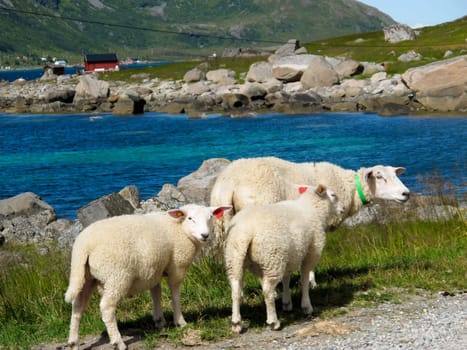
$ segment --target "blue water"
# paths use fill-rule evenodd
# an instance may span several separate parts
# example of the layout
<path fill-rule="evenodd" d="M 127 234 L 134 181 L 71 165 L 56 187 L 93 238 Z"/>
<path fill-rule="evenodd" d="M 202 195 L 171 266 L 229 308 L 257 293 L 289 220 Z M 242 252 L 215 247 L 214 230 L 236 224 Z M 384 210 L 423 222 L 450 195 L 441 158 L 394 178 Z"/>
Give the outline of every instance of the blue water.
<path fill-rule="evenodd" d="M 58 217 L 75 218 L 77 210 L 91 201 L 104 195 L 118 191 L 126 185 L 137 185 L 143 199 L 155 196 L 166 182 L 176 185 L 179 179 L 198 169 L 204 159 L 220 157 L 232 160 L 243 157 L 276 156 L 296 162 L 313 161 L 329 161 L 351 169 L 379 164 L 407 167 L 407 171 L 400 178 L 413 191 L 424 192 L 424 183 L 421 179 L 438 172 L 442 177 L 456 185 L 460 194 L 465 195 L 467 147 L 467 117 L 450 118 L 444 117 L 399 117 L 383 118 L 375 115 L 353 114 L 267 115 L 254 118 L 238 119 L 216 116 L 203 119 L 189 119 L 185 116 L 177 116 L 155 113 L 147 113 L 141 116 L 119 117 L 103 114 L 101 119 L 91 120 L 89 115 L 0 115 L 0 200 L 27 191 L 35 192 L 56 209 Z"/>
<path fill-rule="evenodd" d="M 11 82 L 16 80 L 20 78 L 27 80 L 34 80 L 40 78 L 44 73 L 43 68 L 33 68 L 29 69 L 22 69 L 4 70 L 0 70 L 0 80 L 2 79 Z M 165 61 L 159 61 L 155 62 L 146 63 L 124 64 L 120 64 L 120 70 L 134 69 L 151 66 L 157 66 L 169 63 Z M 79 70 L 81 70 L 85 67 L 79 66 L 74 67 L 65 67 L 65 74 L 71 74 L 69 75 L 77 74 Z"/>

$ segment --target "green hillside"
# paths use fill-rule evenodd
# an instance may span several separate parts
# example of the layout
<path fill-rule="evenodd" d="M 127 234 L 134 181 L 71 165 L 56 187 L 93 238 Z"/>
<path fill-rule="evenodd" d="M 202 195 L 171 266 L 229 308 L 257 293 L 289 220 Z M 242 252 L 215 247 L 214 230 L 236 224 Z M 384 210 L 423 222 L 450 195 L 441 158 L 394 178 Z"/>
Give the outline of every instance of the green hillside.
<path fill-rule="evenodd" d="M 178 0 L 165 1 L 151 0 L 126 1 L 122 0 L 93 0 L 76 2 L 71 0 L 9 0 L 0 2 L 0 65 L 30 64 L 37 62 L 40 57 L 58 57 L 80 62 L 84 53 L 116 52 L 120 58 L 135 57 L 152 60 L 171 59 L 183 59 L 202 56 L 227 47 L 253 47 L 278 45 L 293 37 L 304 42 L 355 33 L 372 32 L 394 22 L 390 17 L 373 8 L 352 0 Z M 25 57 L 19 60 L 15 57 Z"/>

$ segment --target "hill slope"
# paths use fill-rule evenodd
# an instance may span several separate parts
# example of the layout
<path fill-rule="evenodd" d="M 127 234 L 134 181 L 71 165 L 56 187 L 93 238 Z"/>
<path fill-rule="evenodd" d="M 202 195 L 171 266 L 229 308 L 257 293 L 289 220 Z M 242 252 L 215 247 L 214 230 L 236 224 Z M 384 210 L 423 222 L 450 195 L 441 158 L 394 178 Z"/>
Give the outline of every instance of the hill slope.
<path fill-rule="evenodd" d="M 303 42 L 348 34 L 375 31 L 395 22 L 388 16 L 373 8 L 353 0 L 172 0 L 168 1 L 148 0 L 129 1 L 125 0 L 91 0 L 78 2 L 70 0 L 0 0 L 0 65 L 4 65 L 15 56 L 25 55 L 34 60 L 42 56 L 72 57 L 80 60 L 83 53 L 115 51 L 121 59 L 130 56 L 138 56 L 150 59 L 181 58 L 204 55 L 226 47 L 251 47 L 276 45 L 294 37 Z"/>

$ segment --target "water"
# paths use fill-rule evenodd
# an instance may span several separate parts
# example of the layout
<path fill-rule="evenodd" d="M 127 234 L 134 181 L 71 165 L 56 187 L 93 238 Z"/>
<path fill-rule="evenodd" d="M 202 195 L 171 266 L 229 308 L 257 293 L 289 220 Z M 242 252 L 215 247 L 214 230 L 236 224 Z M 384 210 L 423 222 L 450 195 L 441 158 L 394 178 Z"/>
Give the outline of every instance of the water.
<path fill-rule="evenodd" d="M 28 69 L 18 69 L 4 70 L 0 70 L 0 82 L 2 79 L 10 82 L 14 81 L 20 78 L 27 80 L 34 80 L 42 77 L 44 73 L 43 68 L 32 68 Z M 151 66 L 155 66 L 164 65 L 170 62 L 164 61 L 159 61 L 155 62 L 146 63 L 124 64 L 120 64 L 120 70 L 133 69 L 141 68 Z M 83 66 L 70 66 L 65 68 L 65 74 L 69 74 L 72 75 L 76 74 L 84 68 Z"/>
<path fill-rule="evenodd" d="M 423 192 L 424 185 L 420 178 L 439 172 L 442 177 L 456 185 L 460 194 L 465 195 L 467 147 L 467 118 L 427 117 L 398 117 L 384 118 L 373 115 L 356 114 L 266 115 L 254 118 L 236 119 L 214 116 L 204 119 L 189 119 L 185 116 L 178 116 L 156 113 L 147 113 L 141 116 L 119 117 L 103 114 L 101 119 L 93 119 L 88 115 L 0 115 L 0 200 L 28 191 L 38 194 L 55 209 L 59 218 L 75 218 L 78 209 L 93 200 L 119 190 L 127 185 L 137 185 L 143 199 L 154 197 L 165 183 L 176 185 L 179 179 L 198 169 L 204 159 L 219 157 L 232 160 L 243 157 L 275 156 L 296 162 L 313 161 L 329 161 L 350 169 L 379 164 L 407 167 L 407 171 L 400 177 L 412 191 Z"/>

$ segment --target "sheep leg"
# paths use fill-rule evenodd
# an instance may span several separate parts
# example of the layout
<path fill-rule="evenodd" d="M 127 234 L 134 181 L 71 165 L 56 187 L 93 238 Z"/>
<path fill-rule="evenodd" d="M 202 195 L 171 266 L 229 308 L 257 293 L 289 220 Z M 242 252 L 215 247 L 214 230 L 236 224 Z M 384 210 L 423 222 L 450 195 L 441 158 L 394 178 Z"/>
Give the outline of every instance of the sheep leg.
<path fill-rule="evenodd" d="M 94 280 L 86 280 L 82 290 L 78 295 L 76 299 L 72 303 L 72 312 L 70 324 L 70 330 L 68 342 L 69 347 L 73 350 L 78 350 L 79 346 L 79 327 L 81 319 L 87 305 L 93 289 L 94 285 Z"/>
<path fill-rule="evenodd" d="M 161 298 L 162 292 L 161 285 L 160 283 L 154 287 L 150 289 L 152 299 L 153 301 L 153 318 L 155 323 L 155 327 L 158 329 L 165 327 L 166 323 L 166 321 L 163 314 L 161 302 Z"/>
<path fill-rule="evenodd" d="M 312 288 L 316 288 L 317 286 L 317 285 L 315 277 L 315 273 L 312 269 L 309 273 L 309 279 L 310 287 Z"/>
<path fill-rule="evenodd" d="M 282 297 L 282 309 L 285 311 L 292 311 L 293 307 L 292 301 L 290 293 L 290 279 L 291 277 L 289 273 L 285 273 L 282 279 L 283 290 Z"/>
<path fill-rule="evenodd" d="M 183 327 L 187 325 L 187 323 L 185 320 L 181 311 L 180 293 L 180 289 L 182 280 L 178 280 L 178 279 L 174 281 L 169 278 L 169 286 L 171 290 L 171 294 L 172 298 L 174 323 L 177 326 Z"/>
<path fill-rule="evenodd" d="M 117 348 L 119 350 L 126 350 L 127 348 L 121 337 L 120 333 L 117 326 L 116 315 L 116 309 L 118 301 L 110 295 L 104 292 L 101 299 L 100 303 L 100 307 L 102 319 L 105 324 L 110 341 L 110 344 Z M 112 290 L 111 288 L 108 289 Z"/>
<path fill-rule="evenodd" d="M 313 311 L 313 308 L 311 304 L 309 293 L 310 274 L 310 270 L 305 268 L 306 269 L 302 269 L 301 274 L 301 307 L 303 311 L 306 315 L 311 315 Z"/>
<path fill-rule="evenodd" d="M 242 281 L 243 277 L 239 279 L 230 279 L 231 290 L 232 302 L 232 332 L 239 333 L 242 331 L 241 322 L 240 306 L 242 294 L 242 285 L 243 285 Z"/>
<path fill-rule="evenodd" d="M 265 300 L 267 316 L 267 323 L 272 330 L 280 330 L 280 323 L 278 319 L 275 306 L 275 302 L 276 292 L 275 290 L 280 280 L 279 278 L 273 278 L 263 277 L 262 281 L 262 285 L 263 295 Z"/>

